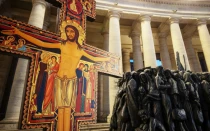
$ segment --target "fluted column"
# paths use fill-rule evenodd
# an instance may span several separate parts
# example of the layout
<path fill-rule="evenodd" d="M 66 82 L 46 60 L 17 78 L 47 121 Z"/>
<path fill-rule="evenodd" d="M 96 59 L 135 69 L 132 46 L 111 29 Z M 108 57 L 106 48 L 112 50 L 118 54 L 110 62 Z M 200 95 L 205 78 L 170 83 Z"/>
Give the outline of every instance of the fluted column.
<path fill-rule="evenodd" d="M 206 20 L 205 19 L 201 19 L 199 20 L 198 21 L 198 31 L 201 43 L 201 44 L 203 51 L 207 66 L 209 72 L 210 70 L 210 37 L 208 29 L 206 24 Z"/>
<path fill-rule="evenodd" d="M 122 71 L 122 60 L 121 43 L 120 26 L 119 22 L 120 16 L 120 12 L 111 10 L 113 11 L 109 11 L 109 49 L 108 51 L 112 53 L 114 53 L 121 57 L 121 61 L 119 66 L 121 73 Z M 118 79 L 110 77 L 109 78 L 109 110 L 110 110 L 108 118 L 107 116 L 107 121 L 110 122 L 110 117 L 111 119 L 113 107 L 116 94 L 117 94 L 118 88 L 116 84 L 118 80 Z"/>
<path fill-rule="evenodd" d="M 164 68 L 168 69 L 172 69 L 170 56 L 169 53 L 167 45 L 167 38 L 165 33 L 159 33 L 159 42 L 160 54 L 162 65 Z"/>
<path fill-rule="evenodd" d="M 130 36 L 132 40 L 133 55 L 134 65 L 134 70 L 136 70 L 140 69 L 144 67 L 143 65 L 143 61 L 141 48 L 140 43 L 140 34 L 135 32 L 132 32 L 130 35 Z"/>
<path fill-rule="evenodd" d="M 123 72 L 125 73 L 126 72 L 130 72 L 131 70 L 130 61 L 130 57 L 131 49 L 127 48 L 123 48 L 122 50 L 123 62 Z"/>
<path fill-rule="evenodd" d="M 186 67 L 186 70 L 190 70 L 190 68 L 188 58 L 184 44 L 183 38 L 181 32 L 179 24 L 179 19 L 177 18 L 170 18 L 170 28 L 172 40 L 173 48 L 175 57 L 176 59 L 176 52 L 180 53 L 179 54 L 180 61 L 182 64 L 185 69 Z M 176 60 L 177 62 L 177 59 Z"/>
<path fill-rule="evenodd" d="M 98 107 L 98 122 L 105 122 L 107 121 L 107 117 L 109 114 L 109 97 L 106 96 L 109 96 L 109 76 L 108 76 L 101 74 L 99 76 L 99 85 L 98 89 L 99 87 Z M 102 32 L 102 35 L 104 39 L 103 40 L 104 44 L 103 42 L 103 49 L 106 51 L 110 50 L 109 49 L 109 32 L 105 31 L 106 32 Z"/>
<path fill-rule="evenodd" d="M 106 96 L 109 96 L 109 76 L 104 75 L 103 78 L 103 93 L 102 91 L 103 95 L 103 107 L 102 112 L 103 110 L 102 118 L 103 120 L 107 119 L 107 117 L 109 114 L 109 98 Z M 109 32 L 104 32 L 103 35 L 104 39 L 104 43 L 103 47 L 105 51 L 108 51 L 109 49 Z M 104 120 L 103 122 L 105 122 Z"/>
<path fill-rule="evenodd" d="M 104 102 L 103 103 L 104 96 L 104 90 L 103 92 L 104 88 L 104 84 L 103 86 L 104 82 L 103 79 L 104 81 L 104 75 L 99 73 L 98 74 L 98 88 L 97 93 L 98 91 L 98 95 L 97 99 L 98 97 L 97 102 L 97 121 L 99 122 L 103 122 L 103 118 L 102 117 L 104 113 L 103 114 Z"/>
<path fill-rule="evenodd" d="M 43 28 L 44 18 L 45 16 L 46 4 L 45 0 L 33 0 L 33 5 L 32 9 L 28 23 L 29 24 L 30 24 L 37 27 L 42 28 Z"/>
<path fill-rule="evenodd" d="M 58 33 L 59 31 L 59 27 L 60 19 L 60 15 L 61 9 L 59 8 L 57 8 L 57 13 L 56 20 L 56 24 L 54 25 L 56 25 L 55 29 L 55 33 Z"/>
<path fill-rule="evenodd" d="M 193 72 L 200 72 L 202 71 L 199 61 L 197 57 L 194 49 L 192 45 L 192 37 L 188 37 L 184 38 L 184 40 L 185 46 L 189 61 L 190 67 Z"/>
<path fill-rule="evenodd" d="M 102 34 L 104 39 L 103 44 L 103 49 L 106 51 L 110 50 L 109 49 L 109 32 L 103 32 Z"/>
<path fill-rule="evenodd" d="M 26 77 L 28 66 L 28 62 L 30 62 L 26 59 L 19 58 L 18 61 L 17 65 L 13 82 L 11 90 L 6 112 L 5 119 L 3 120 L 18 121 L 19 119 L 19 118 L 21 107 L 22 100 L 23 94 L 25 83 L 27 79 L 27 75 Z"/>
<path fill-rule="evenodd" d="M 177 70 L 176 62 L 175 57 L 174 51 L 172 50 L 173 51 L 169 51 L 170 58 L 171 62 L 172 70 Z"/>
<path fill-rule="evenodd" d="M 144 15 L 140 17 L 141 23 L 141 32 L 143 44 L 144 61 L 144 66 L 146 67 L 150 66 L 152 67 L 156 67 L 156 55 L 154 46 L 154 42 L 152 33 L 151 24 L 150 25 L 151 21 L 151 20 L 150 16 L 146 15 Z"/>
<path fill-rule="evenodd" d="M 120 27 L 119 21 L 120 17 L 120 13 L 117 11 L 109 11 L 109 52 L 117 54 L 117 55 L 122 56 L 121 51 L 121 42 Z"/>
<path fill-rule="evenodd" d="M 47 30 L 50 25 L 50 21 L 51 9 L 51 4 L 47 3 L 46 4 L 45 14 L 44 17 L 45 15 L 42 29 Z M 58 13 L 57 15 L 59 15 Z"/>

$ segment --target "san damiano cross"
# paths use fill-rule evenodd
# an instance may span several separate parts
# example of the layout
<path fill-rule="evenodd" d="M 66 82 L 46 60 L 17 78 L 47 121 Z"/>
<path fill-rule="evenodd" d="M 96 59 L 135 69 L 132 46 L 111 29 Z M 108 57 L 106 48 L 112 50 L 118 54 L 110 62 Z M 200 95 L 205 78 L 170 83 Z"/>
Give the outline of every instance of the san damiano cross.
<path fill-rule="evenodd" d="M 95 13 L 95 1 L 93 0 L 60 0 L 61 3 L 62 1 L 63 7 L 63 20 L 60 28 L 61 34 L 61 38 L 64 39 L 68 39 L 68 35 L 69 36 L 69 40 L 71 43 L 71 36 L 76 36 L 77 40 L 76 39 L 78 47 L 80 48 L 83 43 L 85 39 L 86 20 L 87 16 L 92 19 L 94 19 L 96 14 Z M 66 77 L 72 79 L 72 85 L 65 85 L 66 90 L 64 91 L 68 91 L 68 88 L 72 88 L 73 86 L 72 94 L 67 95 L 67 97 L 62 99 L 62 89 L 59 93 L 55 92 L 56 97 L 55 98 L 55 103 L 60 103 L 57 104 L 58 110 L 58 122 L 57 130 L 60 131 L 66 131 L 73 130 L 74 120 L 74 118 L 72 114 L 76 111 L 75 110 L 81 103 L 77 101 L 78 93 L 77 92 L 79 86 L 81 85 L 77 84 L 78 86 L 75 86 L 75 77 L 78 77 L 76 73 L 71 71 L 73 70 L 72 69 L 68 71 L 63 69 L 63 71 L 57 73 L 62 78 Z M 64 61 L 63 65 L 67 65 L 67 60 L 71 66 L 73 61 L 75 61 L 74 70 L 76 70 L 77 66 L 82 55 L 94 61 L 106 61 L 110 59 L 102 58 L 91 58 L 93 57 L 86 53 L 81 53 L 81 55 L 74 55 L 72 59 L 72 61 L 70 61 L 68 56 Z M 77 54 L 78 51 L 74 52 L 70 52 L 76 54 Z M 58 87 L 60 86 L 58 81 Z M 84 79 L 82 81 L 84 84 Z M 64 53 L 63 57 L 66 54 Z M 78 97 L 81 99 L 83 98 Z M 78 49 L 73 49 L 76 50 Z M 62 58 L 62 53 L 61 56 Z M 64 74 L 67 73 L 66 75 Z M 68 117 L 71 116 L 73 117 Z"/>

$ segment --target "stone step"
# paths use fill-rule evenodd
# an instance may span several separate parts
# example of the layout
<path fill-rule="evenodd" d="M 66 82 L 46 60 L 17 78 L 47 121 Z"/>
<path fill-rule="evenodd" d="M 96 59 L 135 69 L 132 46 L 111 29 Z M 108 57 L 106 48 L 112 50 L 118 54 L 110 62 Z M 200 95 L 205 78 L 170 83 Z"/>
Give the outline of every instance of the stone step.
<path fill-rule="evenodd" d="M 108 123 L 97 123 L 93 124 L 80 125 L 80 128 L 79 126 L 80 131 L 109 131 L 109 128 L 110 124 Z"/>
<path fill-rule="evenodd" d="M 43 129 L 28 129 L 22 130 L 18 129 L 18 122 L 14 121 L 0 121 L 0 131 L 43 131 Z M 109 131 L 109 128 L 110 124 L 108 123 L 94 123 L 96 124 L 92 124 L 80 125 L 79 129 L 81 130 L 79 131 Z"/>
<path fill-rule="evenodd" d="M 18 121 L 14 120 L 4 120 L 0 121 L 0 131 L 43 131 L 43 129 L 26 129 L 22 130 L 18 129 Z"/>
<path fill-rule="evenodd" d="M 0 122 L 0 130 L 17 130 L 18 128 L 18 121 L 16 120 L 3 120 L 1 121 Z"/>

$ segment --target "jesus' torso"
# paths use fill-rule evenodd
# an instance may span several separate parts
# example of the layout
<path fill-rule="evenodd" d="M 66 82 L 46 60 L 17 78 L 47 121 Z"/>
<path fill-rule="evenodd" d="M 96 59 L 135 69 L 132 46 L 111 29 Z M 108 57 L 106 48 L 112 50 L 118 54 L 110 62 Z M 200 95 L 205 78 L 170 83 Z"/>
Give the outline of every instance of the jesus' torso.
<path fill-rule="evenodd" d="M 57 74 L 59 77 L 64 78 L 62 77 L 67 77 L 69 79 L 75 78 L 76 76 L 76 69 L 81 57 L 82 57 L 82 49 L 80 50 L 75 42 L 69 43 L 71 42 L 67 43 L 66 41 L 66 44 L 61 44 L 61 49 L 60 47 L 61 53 L 61 59 L 58 73 Z"/>

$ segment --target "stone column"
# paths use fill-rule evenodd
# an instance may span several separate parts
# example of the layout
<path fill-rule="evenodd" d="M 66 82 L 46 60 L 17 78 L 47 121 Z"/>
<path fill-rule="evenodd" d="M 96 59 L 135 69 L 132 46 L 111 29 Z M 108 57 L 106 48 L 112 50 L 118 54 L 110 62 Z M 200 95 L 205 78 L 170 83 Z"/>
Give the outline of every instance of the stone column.
<path fill-rule="evenodd" d="M 144 15 L 140 17 L 141 23 L 141 32 L 143 44 L 144 61 L 144 66 L 147 67 L 151 66 L 152 67 L 156 67 L 156 55 L 154 46 L 154 42 L 152 33 L 151 24 L 150 25 L 151 21 L 151 20 L 150 16 L 146 15 Z"/>
<path fill-rule="evenodd" d="M 198 31 L 201 43 L 201 44 L 203 51 L 207 66 L 209 72 L 210 70 L 210 37 L 208 29 L 206 24 L 206 20 L 205 19 L 201 19 L 199 20 L 198 21 Z"/>
<path fill-rule="evenodd" d="M 105 76 L 104 74 L 103 79 L 103 113 L 102 118 L 104 123 L 105 121 L 103 120 L 107 120 L 107 116 L 109 115 L 109 108 L 110 110 L 109 105 L 109 97 L 106 96 L 109 96 L 109 76 Z M 108 32 L 104 32 L 103 34 L 104 38 L 104 43 L 103 47 L 105 51 L 108 51 L 109 49 L 109 34 Z"/>
<path fill-rule="evenodd" d="M 13 82 L 10 94 L 9 100 L 5 117 L 4 121 L 18 121 L 19 119 L 20 112 L 22 100 L 24 88 L 27 80 L 27 76 L 26 76 L 28 68 L 28 62 L 30 62 L 26 59 L 19 58 L 18 61 L 17 65 Z"/>
<path fill-rule="evenodd" d="M 179 54 L 180 61 L 182 64 L 185 69 L 186 67 L 186 70 L 190 70 L 190 68 L 188 58 L 184 44 L 184 43 L 181 32 L 179 25 L 179 19 L 177 18 L 170 18 L 170 28 L 172 40 L 173 48 L 175 57 L 176 59 L 176 52 L 180 53 Z M 176 61 L 177 63 L 177 58 Z"/>
<path fill-rule="evenodd" d="M 127 48 L 123 48 L 122 50 L 123 60 L 123 71 L 124 73 L 129 72 L 131 72 L 130 59 L 130 57 L 131 49 Z"/>
<path fill-rule="evenodd" d="M 109 52 L 117 54 L 117 55 L 122 56 L 121 51 L 121 42 L 120 27 L 119 21 L 120 17 L 120 13 L 117 11 L 109 11 Z"/>
<path fill-rule="evenodd" d="M 60 8 L 57 8 L 57 12 L 56 21 L 55 33 L 59 33 L 59 29 L 60 17 L 60 12 L 61 12 Z"/>
<path fill-rule="evenodd" d="M 160 54 L 162 65 L 164 68 L 168 69 L 172 69 L 170 56 L 169 53 L 167 45 L 167 38 L 165 33 L 159 33 L 159 42 Z"/>
<path fill-rule="evenodd" d="M 190 67 L 193 72 L 200 72 L 202 71 L 201 66 L 199 60 L 198 60 L 194 49 L 192 45 L 192 37 L 186 37 L 188 38 L 184 38 L 184 40 L 185 46 L 189 61 Z"/>
<path fill-rule="evenodd" d="M 99 114 L 98 118 L 98 122 L 105 122 L 107 121 L 107 117 L 109 114 L 109 97 L 106 96 L 109 96 L 109 76 L 108 76 L 101 74 L 99 76 L 99 91 L 100 89 L 99 96 L 99 103 L 97 104 L 101 104 L 99 106 L 98 113 L 99 111 L 98 116 Z M 107 51 L 109 50 L 109 32 L 102 32 L 103 38 L 104 38 L 103 41 L 104 42 L 103 47 L 104 50 Z"/>
<path fill-rule="evenodd" d="M 103 111 L 104 105 L 103 101 L 104 97 L 104 90 L 103 92 L 104 88 L 104 85 L 103 87 L 104 81 L 103 82 L 104 77 L 103 74 L 98 73 L 98 87 L 97 94 L 98 92 L 97 102 L 98 100 L 97 105 L 97 121 L 100 122 L 104 122 L 102 117 L 103 115 Z"/>
<path fill-rule="evenodd" d="M 109 32 L 103 32 L 102 34 L 104 39 L 103 48 L 105 51 L 109 51 Z"/>
<path fill-rule="evenodd" d="M 171 62 L 172 70 L 177 70 L 176 62 L 175 57 L 174 51 L 172 50 L 173 51 L 169 51 L 170 57 Z"/>
<path fill-rule="evenodd" d="M 120 26 L 119 22 L 120 16 L 120 12 L 112 10 L 110 11 L 109 12 L 109 49 L 108 51 L 112 53 L 114 53 L 121 57 L 121 61 L 122 61 L 121 44 Z M 109 77 L 109 106 L 110 110 L 109 115 L 107 118 L 107 121 L 110 122 L 110 119 L 112 115 L 112 113 L 115 97 L 117 93 L 118 89 L 116 84 L 118 81 L 118 79 L 116 78 Z M 121 62 L 119 67 L 122 73 L 122 62 Z"/>
<path fill-rule="evenodd" d="M 133 55 L 134 65 L 134 69 L 135 71 L 144 67 L 143 65 L 143 61 L 141 48 L 140 43 L 140 34 L 135 32 L 132 32 L 130 35 L 130 36 L 132 40 Z"/>
<path fill-rule="evenodd" d="M 46 4 L 45 0 L 33 0 L 33 5 L 32 9 L 28 23 L 29 24 L 30 24 L 37 27 L 42 28 L 43 28 L 44 18 L 45 16 Z"/>
<path fill-rule="evenodd" d="M 48 28 L 50 25 L 51 9 L 51 4 L 50 4 L 46 2 L 46 4 L 45 15 L 43 16 L 45 16 L 44 19 L 43 25 L 42 29 L 47 30 L 48 30 Z"/>

